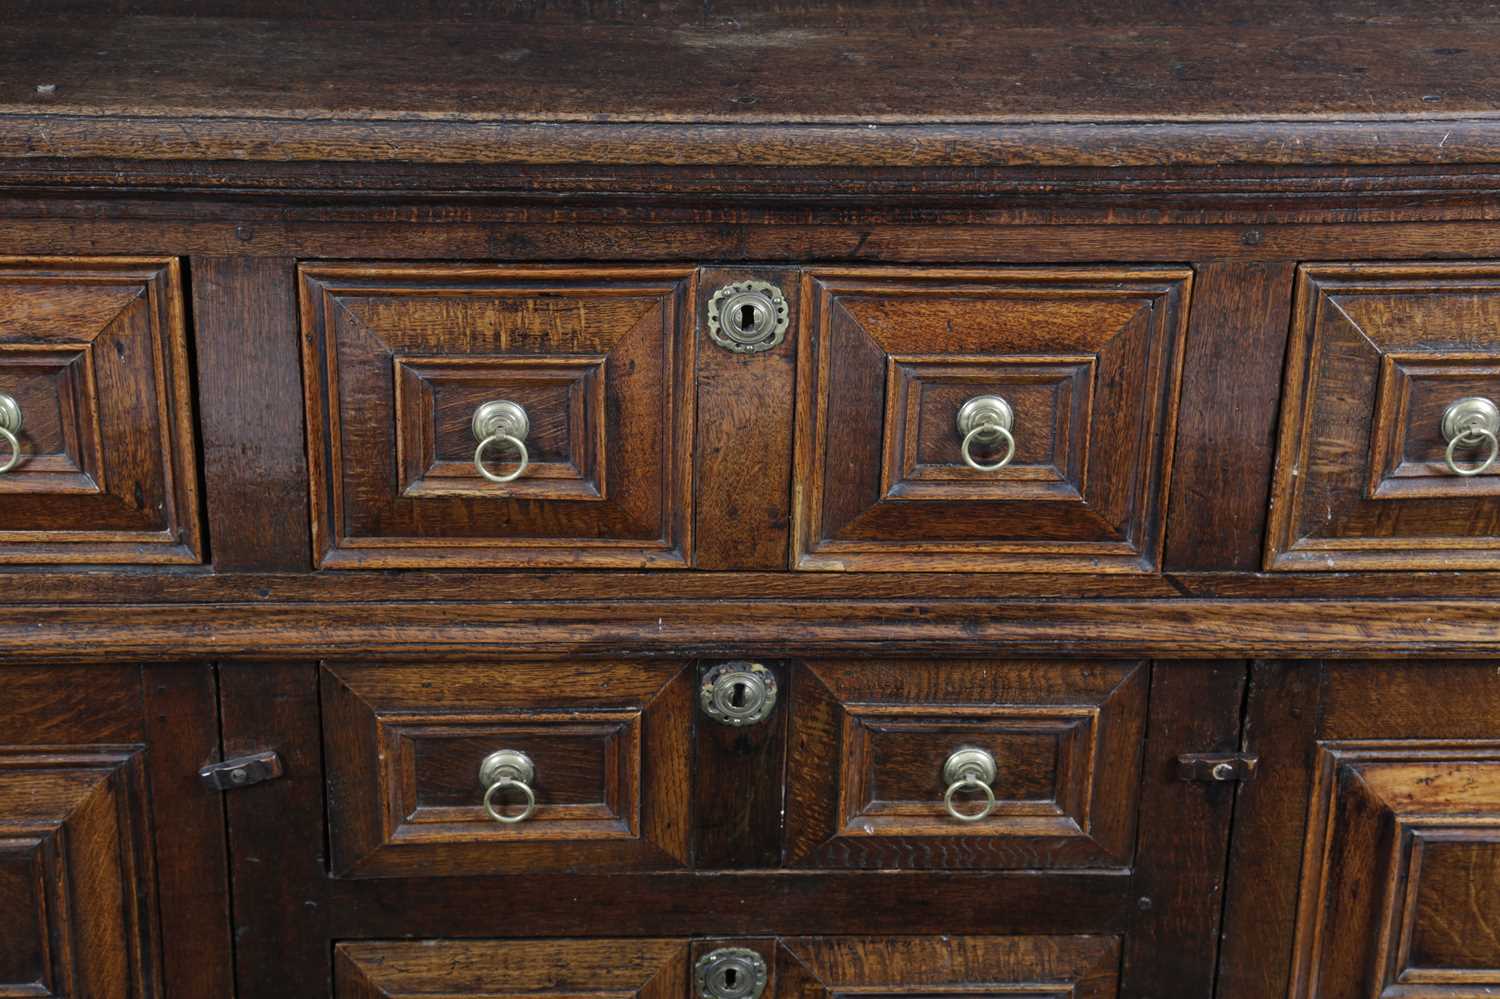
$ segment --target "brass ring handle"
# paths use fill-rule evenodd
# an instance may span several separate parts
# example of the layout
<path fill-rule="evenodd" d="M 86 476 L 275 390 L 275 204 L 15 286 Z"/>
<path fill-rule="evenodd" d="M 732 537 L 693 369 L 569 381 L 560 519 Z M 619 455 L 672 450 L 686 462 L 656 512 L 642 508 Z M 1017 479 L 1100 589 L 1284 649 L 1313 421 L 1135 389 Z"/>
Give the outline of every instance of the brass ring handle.
<path fill-rule="evenodd" d="M 950 784 L 944 797 L 944 804 L 950 815 L 956 819 L 966 822 L 976 822 L 988 817 L 994 809 L 996 801 L 993 789 L 976 775 L 971 773 L 966 775 L 961 779 Z M 954 797 L 957 792 L 966 789 L 970 790 L 977 789 L 982 790 L 986 799 L 984 806 L 978 813 L 967 813 L 959 811 L 954 802 Z"/>
<path fill-rule="evenodd" d="M 18 435 L 22 425 L 22 416 L 19 404 L 12 396 L 0 392 L 0 438 L 3 438 L 10 453 L 8 458 L 0 468 L 0 474 L 5 474 L 17 465 L 21 457 L 21 447 Z"/>
<path fill-rule="evenodd" d="M 1445 463 L 1454 474 L 1465 477 L 1477 476 L 1490 469 L 1500 457 L 1500 438 L 1496 437 L 1500 429 L 1500 410 L 1491 399 L 1479 397 L 1468 397 L 1458 400 L 1448 406 L 1442 417 L 1442 432 L 1448 443 L 1445 452 Z M 1487 455 L 1480 464 L 1468 466 L 1460 465 L 1456 459 L 1456 451 L 1461 448 L 1466 450 L 1484 445 L 1488 441 Z"/>
<path fill-rule="evenodd" d="M 985 473 L 998 471 L 1008 465 L 1015 456 L 1016 442 L 1011 430 L 1014 419 L 1013 411 L 1007 401 L 1000 396 L 988 395 L 969 398 L 959 409 L 956 421 L 958 432 L 962 435 L 961 454 L 966 466 Z M 974 443 L 990 444 L 998 441 L 1004 441 L 1005 452 L 998 461 L 987 463 L 980 462 L 971 454 Z"/>
<path fill-rule="evenodd" d="M 516 750 L 501 750 L 488 755 L 481 764 L 479 774 L 480 783 L 487 788 L 482 801 L 485 810 L 492 819 L 503 824 L 516 824 L 524 821 L 534 814 L 538 799 L 531 784 L 535 779 L 536 767 L 526 754 Z M 506 814 L 496 800 L 502 792 L 512 788 L 518 789 L 526 799 L 522 811 L 516 814 Z"/>
<path fill-rule="evenodd" d="M 499 484 L 503 484 L 514 481 L 523 475 L 529 464 L 529 454 L 523 440 L 508 434 L 495 434 L 482 439 L 474 453 L 474 463 L 479 473 L 489 481 Z M 518 456 L 518 465 L 512 472 L 502 475 L 497 475 L 486 468 L 483 461 L 483 454 L 488 446 L 497 443 L 508 443 L 515 448 Z"/>
<path fill-rule="evenodd" d="M 997 425 L 982 425 L 976 427 L 965 435 L 961 447 L 962 457 L 969 467 L 982 472 L 998 471 L 1008 465 L 1015 453 L 1015 441 L 1010 431 Z M 971 453 L 971 445 L 978 438 L 987 434 L 991 439 L 1002 435 L 1006 443 L 1006 450 L 1004 455 L 998 462 L 982 463 L 976 460 Z"/>
<path fill-rule="evenodd" d="M 530 817 L 534 812 L 536 804 L 535 792 L 526 782 L 511 778 L 502 778 L 490 786 L 483 799 L 484 806 L 488 814 L 496 821 L 509 824 L 519 823 Z M 499 810 L 495 802 L 495 797 L 499 792 L 512 787 L 519 789 L 526 796 L 526 802 L 521 813 L 514 815 L 509 815 Z"/>
<path fill-rule="evenodd" d="M 481 476 L 495 484 L 506 484 L 520 478 L 529 467 L 529 453 L 525 443 L 529 428 L 529 419 L 523 407 L 507 399 L 487 402 L 476 409 L 471 422 L 471 430 L 478 443 L 474 453 L 474 466 Z M 498 443 L 509 444 L 517 453 L 518 464 L 514 470 L 502 475 L 491 472 L 484 464 L 484 454 L 487 448 Z"/>
<path fill-rule="evenodd" d="M 1466 433 L 1455 436 L 1449 443 L 1445 452 L 1445 461 L 1451 471 L 1460 476 L 1469 477 L 1481 474 L 1493 466 L 1500 454 L 1500 441 L 1495 433 L 1485 428 L 1477 428 Z M 1488 441 L 1488 454 L 1483 462 L 1475 466 L 1464 467 L 1455 462 L 1455 448 L 1459 446 L 1471 446 L 1467 442 L 1470 437 L 1476 438 L 1477 443 Z"/>
<path fill-rule="evenodd" d="M 986 750 L 973 747 L 963 747 L 950 754 L 943 767 L 943 780 L 949 783 L 943 800 L 947 812 L 956 820 L 972 823 L 981 821 L 990 816 L 996 807 L 997 801 L 993 786 L 998 770 L 994 757 Z M 983 806 L 978 812 L 965 812 L 960 810 L 955 802 L 955 796 L 961 791 L 976 791 L 982 791 L 985 799 Z"/>

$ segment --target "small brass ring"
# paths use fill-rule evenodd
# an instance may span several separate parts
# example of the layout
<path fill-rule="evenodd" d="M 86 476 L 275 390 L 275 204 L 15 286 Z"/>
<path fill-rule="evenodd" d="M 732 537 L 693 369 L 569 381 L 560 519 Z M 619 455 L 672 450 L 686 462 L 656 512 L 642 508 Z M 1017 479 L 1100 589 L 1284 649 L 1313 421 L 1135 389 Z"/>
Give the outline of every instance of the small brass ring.
<path fill-rule="evenodd" d="M 493 483 L 502 484 L 511 482 L 521 477 L 529 466 L 529 453 L 523 440 L 507 433 L 495 433 L 483 439 L 478 445 L 474 454 L 474 464 L 479 473 Z M 496 442 L 509 443 L 515 448 L 519 457 L 519 464 L 513 472 L 503 475 L 494 474 L 485 467 L 483 461 L 483 454 L 487 447 Z"/>
<path fill-rule="evenodd" d="M 537 801 L 535 791 L 525 782 L 511 777 L 502 777 L 488 788 L 483 800 L 484 809 L 496 821 L 507 824 L 515 824 L 526 820 L 534 813 Z M 495 797 L 501 791 L 511 787 L 518 788 L 526 797 L 527 801 L 522 811 L 515 815 L 508 815 L 500 811 L 495 804 Z"/>
<path fill-rule="evenodd" d="M 962 458 L 970 468 L 982 472 L 992 472 L 1000 470 L 1010 463 L 1015 454 L 1016 442 L 1011 432 L 999 423 L 987 422 L 976 426 L 965 435 L 961 447 Z M 1002 436 L 1006 444 L 1005 454 L 997 463 L 985 464 L 976 461 L 971 454 L 971 445 L 977 439 L 990 440 Z"/>
<path fill-rule="evenodd" d="M 973 772 L 968 772 L 960 779 L 950 784 L 944 797 L 944 804 L 949 814 L 955 819 L 966 822 L 978 822 L 988 817 L 996 806 L 996 796 L 991 786 L 980 779 L 979 775 Z M 955 795 L 961 790 L 973 790 L 982 789 L 986 799 L 984 806 L 981 811 L 972 814 L 959 811 L 954 802 Z"/>
<path fill-rule="evenodd" d="M 1500 442 L 1494 432 L 1483 426 L 1472 426 L 1457 434 L 1449 441 L 1445 454 L 1445 460 L 1450 470 L 1460 476 L 1469 477 L 1481 474 L 1493 466 L 1500 455 Z M 1461 445 L 1467 448 L 1481 443 L 1488 440 L 1488 456 L 1482 463 L 1471 467 L 1460 466 L 1455 460 L 1455 449 Z"/>
<path fill-rule="evenodd" d="M 4 426 L 0 426 L 0 437 L 3 437 L 7 444 L 11 453 L 9 458 L 0 468 L 0 474 L 5 474 L 15 467 L 21 458 L 21 449 L 19 440 L 16 434 Z"/>

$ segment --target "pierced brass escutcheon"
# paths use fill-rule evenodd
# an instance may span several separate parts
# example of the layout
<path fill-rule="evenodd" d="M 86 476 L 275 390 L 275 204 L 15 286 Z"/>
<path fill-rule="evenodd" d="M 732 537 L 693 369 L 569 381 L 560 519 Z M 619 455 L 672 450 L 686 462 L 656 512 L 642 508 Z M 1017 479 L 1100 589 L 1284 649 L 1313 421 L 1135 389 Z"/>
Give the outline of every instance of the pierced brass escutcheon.
<path fill-rule="evenodd" d="M 766 985 L 768 977 L 767 965 L 761 954 L 747 948 L 719 948 L 704 955 L 696 964 L 697 994 L 700 999 L 758 999 Z"/>
<path fill-rule="evenodd" d="M 705 714 L 714 721 L 733 726 L 754 725 L 769 716 L 777 701 L 778 685 L 774 673 L 761 664 L 743 661 L 735 661 L 714 666 L 704 674 L 700 686 L 700 703 Z"/>
<path fill-rule="evenodd" d="M 716 344 L 736 353 L 750 353 L 770 350 L 783 342 L 789 323 L 789 307 L 779 288 L 766 282 L 753 280 L 725 285 L 714 292 L 708 303 L 708 332 Z"/>

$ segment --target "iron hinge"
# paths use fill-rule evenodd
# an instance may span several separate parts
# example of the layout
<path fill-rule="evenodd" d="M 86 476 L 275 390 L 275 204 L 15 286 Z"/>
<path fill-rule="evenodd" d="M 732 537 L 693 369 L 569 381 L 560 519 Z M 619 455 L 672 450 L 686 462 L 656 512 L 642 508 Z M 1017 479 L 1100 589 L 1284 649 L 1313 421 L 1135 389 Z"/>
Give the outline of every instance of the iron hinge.
<path fill-rule="evenodd" d="M 275 750 L 266 750 L 208 765 L 200 769 L 199 776 L 209 788 L 221 791 L 245 787 L 280 777 L 283 773 L 282 761 Z"/>
<path fill-rule="evenodd" d="M 1231 753 L 1205 753 L 1201 754 L 1185 754 L 1178 757 L 1178 778 L 1185 781 L 1213 782 L 1250 781 L 1255 776 L 1259 760 L 1255 754 Z"/>

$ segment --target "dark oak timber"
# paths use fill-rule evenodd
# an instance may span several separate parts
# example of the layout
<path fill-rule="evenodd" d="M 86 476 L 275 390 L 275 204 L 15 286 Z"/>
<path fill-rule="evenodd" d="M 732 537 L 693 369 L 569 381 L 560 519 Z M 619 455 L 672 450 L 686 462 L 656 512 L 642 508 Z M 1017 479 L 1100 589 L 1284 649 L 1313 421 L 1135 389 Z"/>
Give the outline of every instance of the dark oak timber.
<path fill-rule="evenodd" d="M 1500 7 L 1475 0 L 1270 0 L 1250 5 L 1148 0 L 485 0 L 11 0 L 0 15 L 0 392 L 20 405 L 19 458 L 0 485 L 0 995 L 120 999 L 723 998 L 698 982 L 699 963 L 736 948 L 765 964 L 762 999 L 1001 997 L 1060 999 L 1464 999 L 1500 990 L 1500 465 L 1467 476 L 1446 466 L 1442 413 L 1459 397 L 1500 398 Z M 730 285 L 786 320 L 778 341 L 709 325 Z M 502 399 L 526 410 L 524 471 L 517 442 L 475 435 L 475 411 Z M 1015 453 L 994 429 L 966 443 L 958 414 L 979 397 L 1003 398 Z M 761 695 L 744 677 L 774 677 L 776 700 L 758 721 L 720 723 Z M 1471 428 L 1457 453 L 1472 469 L 1492 439 Z"/>

